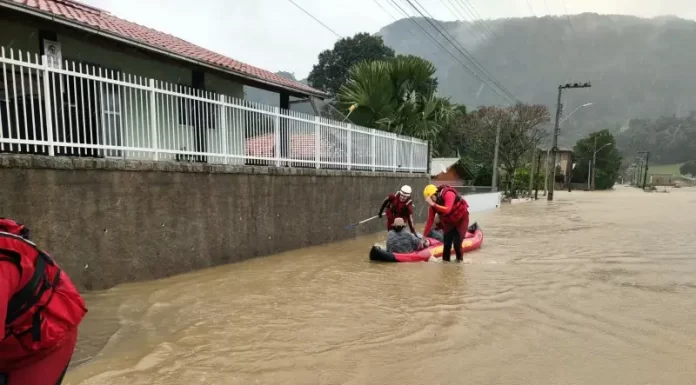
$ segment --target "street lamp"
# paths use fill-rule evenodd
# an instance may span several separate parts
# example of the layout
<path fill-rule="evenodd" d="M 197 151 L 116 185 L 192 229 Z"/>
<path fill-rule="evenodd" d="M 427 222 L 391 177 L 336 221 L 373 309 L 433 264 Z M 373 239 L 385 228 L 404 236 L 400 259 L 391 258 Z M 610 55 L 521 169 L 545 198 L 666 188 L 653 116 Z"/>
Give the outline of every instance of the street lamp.
<path fill-rule="evenodd" d="M 593 105 L 593 103 L 591 102 L 582 105 L 578 107 L 569 114 L 558 123 L 560 124 L 570 117 L 571 115 L 580 109 L 584 107 L 587 107 Z"/>
<path fill-rule="evenodd" d="M 549 173 L 549 162 L 548 160 L 550 155 L 551 147 L 547 150 L 545 175 L 544 192 L 544 196 L 548 195 L 547 194 L 548 183 Z M 569 118 L 572 114 L 576 112 L 580 109 L 584 107 L 592 106 L 593 104 L 594 103 L 590 102 L 579 106 L 559 122 L 559 125 Z M 555 166 L 555 158 L 553 162 Z"/>
<path fill-rule="evenodd" d="M 593 192 L 595 189 L 595 185 L 596 163 L 596 157 L 597 153 L 603 149 L 605 147 L 613 143 L 607 143 L 602 146 L 598 149 L 596 149 L 596 136 L 595 138 L 595 152 L 594 150 L 592 161 L 590 165 L 590 169 L 588 171 L 588 191 L 590 188 L 590 179 L 592 180 L 592 184 L 591 189 Z"/>

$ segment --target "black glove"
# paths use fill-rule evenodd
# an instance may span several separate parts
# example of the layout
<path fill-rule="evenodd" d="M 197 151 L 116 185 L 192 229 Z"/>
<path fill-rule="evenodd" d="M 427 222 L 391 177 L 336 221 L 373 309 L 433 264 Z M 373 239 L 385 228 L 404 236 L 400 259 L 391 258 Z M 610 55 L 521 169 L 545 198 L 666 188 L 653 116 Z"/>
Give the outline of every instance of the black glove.
<path fill-rule="evenodd" d="M 383 217 L 383 213 L 381 212 L 380 213 L 379 211 L 378 216 L 380 219 Z"/>

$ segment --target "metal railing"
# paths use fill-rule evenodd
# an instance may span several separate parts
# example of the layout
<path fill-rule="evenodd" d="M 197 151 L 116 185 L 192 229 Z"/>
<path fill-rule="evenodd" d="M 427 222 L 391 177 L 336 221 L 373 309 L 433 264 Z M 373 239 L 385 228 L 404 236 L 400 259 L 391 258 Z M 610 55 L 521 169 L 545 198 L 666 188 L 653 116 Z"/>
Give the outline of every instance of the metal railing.
<path fill-rule="evenodd" d="M 136 76 L 81 63 L 61 62 L 2 48 L 0 55 L 0 152 L 50 155 L 138 159 L 225 164 L 244 164 L 374 171 L 426 172 L 428 161 L 428 145 L 426 141 L 260 104 L 228 96 Z"/>

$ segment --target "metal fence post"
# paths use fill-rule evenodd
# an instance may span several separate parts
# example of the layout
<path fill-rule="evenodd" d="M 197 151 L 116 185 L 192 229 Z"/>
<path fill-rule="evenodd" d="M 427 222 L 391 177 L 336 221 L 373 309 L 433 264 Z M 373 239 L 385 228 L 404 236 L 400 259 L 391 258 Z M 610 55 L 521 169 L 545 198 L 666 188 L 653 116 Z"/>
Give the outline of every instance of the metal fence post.
<path fill-rule="evenodd" d="M 314 126 L 315 134 L 315 166 L 318 170 L 321 166 L 321 117 L 315 115 L 315 122 Z"/>
<path fill-rule="evenodd" d="M 155 91 L 155 79 L 149 79 L 150 107 L 150 118 L 151 130 L 152 144 L 153 154 L 154 160 L 158 160 L 158 148 L 157 121 L 156 94 Z"/>
<path fill-rule="evenodd" d="M 46 121 L 48 152 L 49 156 L 54 156 L 55 152 L 53 130 L 53 121 L 51 99 L 51 89 L 49 80 L 50 74 L 50 68 L 47 56 L 43 54 L 42 58 L 44 85 L 43 83 L 44 95 L 44 106 Z"/>
<path fill-rule="evenodd" d="M 281 121 L 280 120 L 280 107 L 274 107 L 275 118 L 274 121 L 274 128 L 275 144 L 274 149 L 275 149 L 274 153 L 276 161 L 276 166 L 280 168 L 281 162 L 280 160 L 281 156 L 281 144 L 280 125 Z"/>
<path fill-rule="evenodd" d="M 393 140 L 393 146 L 392 163 L 393 171 L 396 172 L 397 170 L 397 164 L 398 160 L 397 155 L 397 149 L 398 137 L 395 133 Z"/>
<path fill-rule="evenodd" d="M 371 152 L 372 172 L 376 171 L 376 135 L 377 133 L 375 129 L 371 129 Z"/>
<path fill-rule="evenodd" d="M 431 159 L 432 161 L 431 153 L 431 149 L 432 149 L 430 140 L 429 142 L 428 140 L 426 143 L 427 148 L 426 149 L 426 172 L 427 174 L 431 174 Z"/>
<path fill-rule="evenodd" d="M 351 170 L 352 158 L 352 124 L 348 124 L 347 129 L 347 170 Z"/>
<path fill-rule="evenodd" d="M 227 119 L 226 114 L 227 110 L 226 107 L 227 99 L 225 95 L 219 95 L 220 109 L 220 125 L 222 146 L 221 147 L 222 152 L 224 155 L 223 160 L 223 164 L 228 164 L 228 148 L 227 125 Z"/>
<path fill-rule="evenodd" d="M 413 161 L 414 161 L 413 157 L 414 149 L 414 139 L 412 136 L 410 139 L 410 147 L 409 166 L 409 173 L 412 173 L 414 169 Z"/>

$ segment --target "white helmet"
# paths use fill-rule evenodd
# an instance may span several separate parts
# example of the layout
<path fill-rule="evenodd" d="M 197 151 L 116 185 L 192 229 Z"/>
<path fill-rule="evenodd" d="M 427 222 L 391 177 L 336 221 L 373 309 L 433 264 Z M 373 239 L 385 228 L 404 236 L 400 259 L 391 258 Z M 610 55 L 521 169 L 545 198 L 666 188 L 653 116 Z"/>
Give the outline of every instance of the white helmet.
<path fill-rule="evenodd" d="M 412 192 L 411 186 L 405 185 L 401 187 L 400 191 L 401 195 L 408 196 L 410 196 Z"/>

